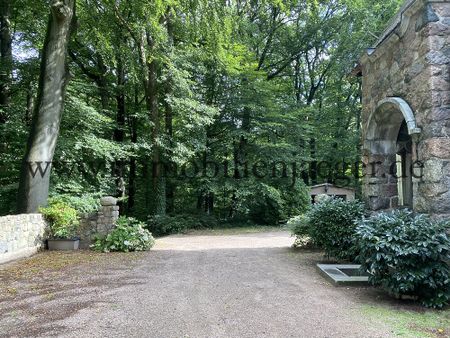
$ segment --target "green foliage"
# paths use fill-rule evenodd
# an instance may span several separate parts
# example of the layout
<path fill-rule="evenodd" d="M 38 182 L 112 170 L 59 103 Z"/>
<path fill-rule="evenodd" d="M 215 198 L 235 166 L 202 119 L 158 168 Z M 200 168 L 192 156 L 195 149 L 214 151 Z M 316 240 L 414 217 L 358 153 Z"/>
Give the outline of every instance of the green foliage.
<path fill-rule="evenodd" d="M 149 217 L 147 224 L 148 229 L 157 236 L 161 236 L 186 232 L 188 229 L 193 228 L 194 224 L 190 218 L 186 218 L 181 215 L 176 216 L 162 215 L 155 215 Z"/>
<path fill-rule="evenodd" d="M 307 236 L 309 236 L 310 232 L 310 225 L 309 218 L 305 215 L 298 215 L 300 216 L 295 216 L 289 219 L 286 225 L 289 230 L 290 230 L 292 234 L 300 237 Z"/>
<path fill-rule="evenodd" d="M 243 1 L 202 0 L 110 1 L 77 2 L 77 33 L 70 41 L 68 61 L 72 79 L 68 86 L 54 161 L 67 165 L 54 165 L 51 174 L 51 195 L 71 205 L 81 212 L 92 211 L 95 205 L 93 198 L 108 195 L 119 197 L 123 203 L 121 212 L 144 220 L 154 211 L 171 214 L 207 214 L 230 224 L 253 222 L 274 225 L 304 212 L 309 203 L 309 197 L 300 176 L 310 185 L 316 183 L 316 178 L 308 176 L 309 168 L 300 168 L 300 162 L 353 160 L 359 159 L 360 84 L 358 79 L 347 76 L 362 52 L 382 31 L 401 1 L 387 0 L 382 3 L 371 0 L 284 1 L 280 0 Z M 42 48 L 47 24 L 48 3 L 15 1 L 11 24 L 14 29 L 14 68 L 10 107 L 4 107 L 8 120 L 0 125 L 0 214 L 14 213 L 20 164 L 31 125 L 33 103 L 39 78 L 39 52 Z M 153 180 L 149 166 L 155 155 L 175 163 L 180 168 L 190 162 L 204 159 L 219 164 L 229 162 L 228 174 L 221 168 L 218 177 L 206 176 L 180 179 L 169 177 L 164 180 Z M 341 182 L 356 185 L 350 170 L 332 166 L 319 181 Z M 178 232 L 191 227 L 201 227 L 195 217 L 185 224 L 172 217 L 155 222 L 164 224 L 162 233 Z M 145 81 L 155 60 L 156 90 L 150 96 L 158 100 L 157 110 L 151 112 Z M 273 177 L 270 165 L 274 162 L 286 162 L 288 178 L 281 178 L 281 169 Z M 249 176 L 235 174 L 233 166 L 235 161 L 249 164 Z M 259 162 L 267 164 L 266 172 L 256 179 L 251 166 Z M 344 172 L 351 180 L 341 179 Z M 298 181 L 292 186 L 293 176 Z"/>
<path fill-rule="evenodd" d="M 109 252 L 123 252 L 146 251 L 150 250 L 154 246 L 155 242 L 151 233 L 144 228 L 144 223 L 140 222 L 133 218 L 120 217 L 115 228 L 105 237 L 97 237 L 94 243 L 91 247 L 96 251 Z"/>
<path fill-rule="evenodd" d="M 310 199 L 307 187 L 303 182 L 298 182 L 293 185 L 289 182 L 278 179 L 274 179 L 261 182 L 248 180 L 244 184 L 241 183 L 236 190 L 234 185 L 229 187 L 234 194 L 234 208 L 237 212 L 229 220 L 230 222 L 241 219 L 246 219 L 255 224 L 266 225 L 276 225 L 282 221 L 286 221 L 291 216 L 305 212 L 310 204 Z M 217 204 L 222 202 L 218 200 Z"/>
<path fill-rule="evenodd" d="M 295 216 L 289 219 L 285 227 L 291 232 L 294 237 L 295 235 L 295 241 L 293 245 L 295 247 L 301 247 L 307 245 L 313 244 L 310 235 L 311 229 L 309 219 L 306 215 L 298 215 L 300 216 Z"/>
<path fill-rule="evenodd" d="M 418 214 L 405 210 L 398 210 L 391 212 L 383 212 L 360 221 L 356 231 L 356 238 L 360 252 L 359 259 L 362 264 L 362 268 L 370 272 L 369 281 L 375 285 L 380 285 L 395 296 L 408 295 L 416 296 L 427 307 L 442 307 L 449 303 L 450 297 L 450 285 L 448 260 L 450 256 L 450 239 L 447 233 L 450 227 L 450 222 L 440 222 L 434 221 L 427 216 Z"/>
<path fill-rule="evenodd" d="M 196 215 L 183 214 L 179 215 L 157 215 L 149 217 L 147 224 L 148 229 L 157 236 L 163 236 L 173 234 L 184 233 L 190 230 L 194 229 L 198 229 L 213 228 L 218 226 L 218 222 L 214 217 L 203 215 Z"/>
<path fill-rule="evenodd" d="M 356 227 L 356 222 L 364 216 L 365 209 L 363 204 L 358 201 L 347 201 L 337 198 L 326 198 L 313 205 L 310 210 L 306 213 L 304 221 L 308 226 L 306 227 L 313 242 L 318 246 L 324 249 L 327 255 L 335 257 L 339 259 L 353 260 L 356 256 L 354 234 Z"/>
<path fill-rule="evenodd" d="M 50 237 L 58 239 L 70 239 L 74 237 L 79 226 L 79 222 L 76 210 L 66 203 L 61 201 L 52 201 L 47 208 L 40 208 L 39 212 L 40 211 L 50 223 Z"/>
<path fill-rule="evenodd" d="M 279 190 L 271 186 L 263 184 L 259 189 L 255 191 L 255 195 L 252 195 L 251 201 L 249 206 L 250 210 L 250 216 L 253 221 L 258 224 L 265 224 L 276 225 L 282 217 L 285 206 L 281 194 Z"/>
<path fill-rule="evenodd" d="M 91 194 L 82 194 L 81 196 L 77 196 L 66 194 L 62 194 L 64 195 L 60 195 L 52 196 L 49 200 L 49 204 L 62 202 L 66 204 L 73 208 L 79 213 L 90 213 L 96 211 L 100 206 L 99 200 L 99 196 Z"/>
<path fill-rule="evenodd" d="M 309 192 L 309 188 L 301 181 L 297 181 L 294 185 L 290 186 L 283 186 L 282 193 L 282 197 L 284 201 L 283 220 L 285 220 L 292 216 L 302 214 L 307 211 L 311 204 L 311 197 Z"/>

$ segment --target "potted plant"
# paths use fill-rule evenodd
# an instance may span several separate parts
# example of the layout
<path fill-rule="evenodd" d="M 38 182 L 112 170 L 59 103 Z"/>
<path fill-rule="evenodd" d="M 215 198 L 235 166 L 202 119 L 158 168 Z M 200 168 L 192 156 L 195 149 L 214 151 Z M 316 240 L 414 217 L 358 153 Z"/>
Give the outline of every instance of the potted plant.
<path fill-rule="evenodd" d="M 58 201 L 50 203 L 49 207 L 39 209 L 40 211 L 49 222 L 50 223 L 48 245 L 48 250 L 60 250 L 64 251 L 75 250 L 79 249 L 79 238 L 76 237 L 77 230 L 79 225 L 79 222 L 76 210 L 64 202 Z"/>

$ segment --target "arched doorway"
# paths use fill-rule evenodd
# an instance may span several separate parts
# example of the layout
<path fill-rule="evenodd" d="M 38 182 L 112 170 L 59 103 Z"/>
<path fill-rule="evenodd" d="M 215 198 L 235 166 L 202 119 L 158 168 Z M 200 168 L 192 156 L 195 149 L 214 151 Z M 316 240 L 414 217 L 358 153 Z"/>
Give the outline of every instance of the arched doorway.
<path fill-rule="evenodd" d="M 403 121 L 397 139 L 397 149 L 396 158 L 397 162 L 396 167 L 397 185 L 399 204 L 401 206 L 412 208 L 413 206 L 413 191 L 412 168 L 413 161 L 412 158 L 413 145 L 411 136 L 408 132 L 406 121 Z"/>
<path fill-rule="evenodd" d="M 364 147 L 363 152 L 367 162 L 366 167 L 372 171 L 365 176 L 364 193 L 369 203 L 369 207 L 373 210 L 396 208 L 400 206 L 413 207 L 413 185 L 412 174 L 410 169 L 414 160 L 414 140 L 421 131 L 417 126 L 413 112 L 407 102 L 400 98 L 393 97 L 383 100 L 378 104 L 377 108 L 371 115 L 365 128 Z"/>

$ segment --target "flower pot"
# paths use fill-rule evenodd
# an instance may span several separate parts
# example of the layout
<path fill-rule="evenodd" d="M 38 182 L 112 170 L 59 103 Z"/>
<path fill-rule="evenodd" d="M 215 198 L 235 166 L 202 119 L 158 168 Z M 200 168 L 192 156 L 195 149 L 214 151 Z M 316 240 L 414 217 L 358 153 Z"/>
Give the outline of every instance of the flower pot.
<path fill-rule="evenodd" d="M 48 242 L 48 248 L 49 250 L 66 251 L 78 250 L 79 246 L 79 239 L 49 239 Z"/>

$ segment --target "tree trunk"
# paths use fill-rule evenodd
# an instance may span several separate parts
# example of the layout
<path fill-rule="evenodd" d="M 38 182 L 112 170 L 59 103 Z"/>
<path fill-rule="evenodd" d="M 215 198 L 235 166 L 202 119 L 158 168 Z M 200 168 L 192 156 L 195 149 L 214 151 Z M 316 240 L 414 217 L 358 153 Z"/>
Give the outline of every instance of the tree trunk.
<path fill-rule="evenodd" d="M 11 95 L 11 78 L 13 58 L 12 57 L 12 48 L 11 25 L 10 18 L 11 20 L 11 5 L 10 0 L 0 0 L 0 123 L 5 123 L 7 120 L 7 114 L 4 110 L 9 106 Z"/>
<path fill-rule="evenodd" d="M 151 62 L 147 63 L 147 70 L 148 74 L 146 86 L 146 105 L 153 125 L 151 137 L 152 151 L 152 174 L 151 178 L 152 186 L 151 196 L 147 196 L 149 197 L 151 213 L 155 215 L 164 215 L 166 212 L 166 186 L 165 178 L 162 171 L 163 167 L 161 164 L 161 151 L 159 143 L 161 124 L 159 111 L 158 88 L 157 80 L 158 72 L 158 61 L 154 58 Z M 152 51 L 154 48 L 154 43 L 148 32 L 146 36 L 148 46 Z"/>
<path fill-rule="evenodd" d="M 51 166 L 58 136 L 68 76 L 68 72 L 66 63 L 67 47 L 71 32 L 72 22 L 75 12 L 75 0 L 67 0 L 63 3 L 59 0 L 51 0 L 51 11 L 43 51 L 37 100 L 25 156 L 22 164 L 18 196 L 18 210 L 22 213 L 33 213 L 38 211 L 39 207 L 47 204 Z"/>
<path fill-rule="evenodd" d="M 170 70 L 168 70 L 167 80 L 165 84 L 165 99 L 164 103 L 165 115 L 165 133 L 168 138 L 169 142 L 169 149 L 167 155 L 170 159 L 173 155 L 172 149 L 173 145 L 173 109 L 171 104 L 168 99 L 173 93 L 173 78 L 172 74 Z M 166 20 L 166 27 L 168 38 L 168 54 L 171 59 L 173 57 L 174 49 L 174 29 L 172 20 L 172 16 L 170 12 L 170 6 L 167 11 L 165 16 Z M 166 178 L 166 204 L 167 212 L 173 212 L 175 207 L 175 185 L 172 179 Z"/>
<path fill-rule="evenodd" d="M 318 165 L 316 157 L 316 151 L 317 153 L 316 144 L 316 140 L 315 138 L 311 138 L 309 143 L 310 147 L 310 153 L 312 161 L 311 160 L 310 166 L 310 170 L 309 175 L 311 179 L 311 185 L 316 185 L 318 182 Z"/>
<path fill-rule="evenodd" d="M 98 69 L 100 74 L 96 82 L 98 87 L 101 103 L 102 108 L 104 111 L 108 110 L 109 106 L 109 99 L 108 82 L 107 75 L 108 69 L 104 62 L 103 58 L 99 55 L 96 56 L 97 60 L 96 64 L 98 65 Z"/>
<path fill-rule="evenodd" d="M 126 106 L 124 89 L 125 81 L 125 72 L 122 59 L 120 55 L 118 55 L 117 60 L 117 85 L 116 98 L 117 106 L 116 123 L 116 127 L 114 131 L 114 141 L 118 142 L 123 143 L 125 139 L 125 124 Z M 119 199 L 119 207 L 124 206 L 122 201 L 125 196 L 125 186 L 124 175 L 125 169 L 123 161 L 119 159 L 115 161 L 113 173 L 116 180 L 116 195 Z"/>
<path fill-rule="evenodd" d="M 170 148 L 168 156 L 172 156 L 172 151 L 171 151 L 173 144 L 172 140 L 173 136 L 173 110 L 170 104 L 166 100 L 165 105 L 165 125 L 166 129 L 165 132 L 169 139 L 169 146 Z M 175 186 L 174 182 L 166 178 L 166 206 L 169 213 L 174 211 L 175 203 Z M 173 85 L 170 83 L 168 83 L 168 87 L 166 94 L 170 94 L 172 89 L 171 86 Z"/>
<path fill-rule="evenodd" d="M 130 157 L 130 168 L 128 186 L 128 198 L 127 209 L 128 213 L 132 213 L 135 203 L 136 186 L 135 181 L 136 183 L 137 166 L 135 157 Z M 132 116 L 129 120 L 130 125 L 131 143 L 136 144 L 138 139 L 137 128 L 137 120 L 136 116 Z M 134 108 L 136 112 L 139 111 L 139 91 L 137 86 L 135 86 L 134 103 Z"/>
<path fill-rule="evenodd" d="M 248 141 L 247 137 L 250 132 L 251 128 L 251 111 L 249 107 L 244 107 L 243 111 L 242 120 L 242 124 L 241 129 L 245 134 L 241 135 L 238 142 L 234 142 L 234 149 L 233 153 L 234 159 L 234 173 L 233 177 L 237 180 L 247 177 L 248 173 L 247 155 Z M 236 205 L 237 201 L 236 191 L 234 191 L 230 202 L 230 207 L 229 218 L 234 217 L 236 209 Z M 240 173 L 242 168 L 242 174 Z"/>
<path fill-rule="evenodd" d="M 149 78 L 147 102 L 147 106 L 153 126 L 151 137 L 152 145 L 152 160 L 153 164 L 152 177 L 152 186 L 151 209 L 153 214 L 158 215 L 164 215 L 166 212 L 166 200 L 165 177 L 163 177 L 163 166 L 161 163 L 161 150 L 159 145 L 159 141 L 161 125 L 159 111 L 157 80 L 157 63 L 154 59 L 148 66 Z"/>

